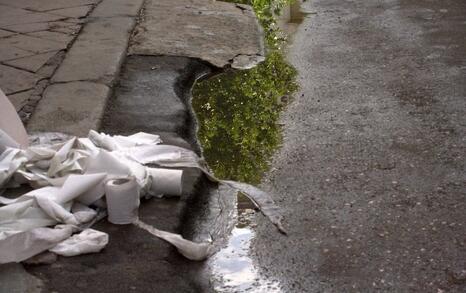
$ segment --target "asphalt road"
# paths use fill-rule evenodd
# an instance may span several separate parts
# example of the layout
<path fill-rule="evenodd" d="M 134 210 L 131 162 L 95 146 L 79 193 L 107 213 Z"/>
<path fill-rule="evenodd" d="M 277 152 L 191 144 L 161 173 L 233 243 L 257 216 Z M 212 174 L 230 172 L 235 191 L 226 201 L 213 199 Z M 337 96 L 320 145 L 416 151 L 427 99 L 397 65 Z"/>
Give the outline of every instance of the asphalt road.
<path fill-rule="evenodd" d="M 466 142 L 466 2 L 461 0 L 363 1 L 313 0 L 305 2 L 304 10 L 315 12 L 299 27 L 290 54 L 290 60 L 300 73 L 301 90 L 283 116 L 284 130 L 284 146 L 273 159 L 273 168 L 264 181 L 263 188 L 271 192 L 283 208 L 289 232 L 288 236 L 281 235 L 262 217 L 258 217 L 257 237 L 254 242 L 254 258 L 263 274 L 280 282 L 284 292 L 466 292 L 466 170 L 465 166 Z"/>

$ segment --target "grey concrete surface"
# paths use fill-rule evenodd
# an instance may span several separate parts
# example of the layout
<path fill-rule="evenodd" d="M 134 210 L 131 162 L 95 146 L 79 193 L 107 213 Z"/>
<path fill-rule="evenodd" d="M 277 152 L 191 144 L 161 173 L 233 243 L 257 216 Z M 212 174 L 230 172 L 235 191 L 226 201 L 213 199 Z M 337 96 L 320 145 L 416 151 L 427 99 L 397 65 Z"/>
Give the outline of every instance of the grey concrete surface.
<path fill-rule="evenodd" d="M 82 137 L 86 137 L 90 129 L 98 129 L 106 106 L 107 100 L 110 94 L 110 89 L 105 85 L 97 83 L 82 81 L 62 83 L 50 85 L 45 91 L 42 99 L 35 110 L 35 112 L 28 124 L 27 130 L 31 133 L 34 132 L 47 131 L 67 133 Z"/>
<path fill-rule="evenodd" d="M 28 120 L 42 94 L 45 80 L 46 84 L 63 58 L 63 54 L 78 33 L 87 14 L 98 0 L 81 0 L 77 1 L 61 0 L 44 0 L 40 1 L 28 0 L 11 1 L 7 0 L 0 0 L 0 64 L 0 86 L 6 93 L 25 123 Z"/>
<path fill-rule="evenodd" d="M 168 0 L 149 0 L 145 2 L 143 19 L 135 32 L 129 52 L 134 55 L 155 55 L 182 56 L 201 59 L 221 68 L 227 66 L 231 66 L 235 68 L 249 68 L 264 60 L 264 50 L 262 32 L 261 28 L 253 11 L 250 6 L 207 0 L 197 0 L 193 1 L 187 0 L 172 1 Z"/>
<path fill-rule="evenodd" d="M 255 259 L 263 273 L 280 281 L 284 292 L 466 292 L 466 248 L 466 181 L 465 177 L 466 123 L 466 40 L 465 36 L 466 2 L 459 0 L 431 1 L 360 1 L 315 0 L 306 2 L 304 10 L 313 12 L 298 30 L 290 55 L 291 61 L 300 73 L 299 79 L 302 88 L 284 114 L 284 146 L 273 159 L 273 168 L 262 184 L 283 208 L 289 233 L 287 237 L 279 234 L 264 220 L 258 218 L 257 238 L 254 243 Z"/>
<path fill-rule="evenodd" d="M 71 47 L 51 79 L 51 89 L 44 93 L 44 99 L 40 100 L 28 124 L 28 131 L 57 131 L 85 137 L 90 129 L 98 129 L 105 109 L 110 90 L 119 74 L 121 65 L 126 55 L 129 39 L 135 24 L 135 19 L 144 1 L 104 0 L 90 13 L 88 21 Z M 81 12 L 68 9 L 60 9 L 56 14 L 75 14 Z M 49 32 L 44 38 L 52 38 L 57 37 Z"/>
<path fill-rule="evenodd" d="M 95 4 L 97 0 L 54 0 L 50 1 L 46 0 L 41 1 L 31 0 L 17 0 L 13 1 L 9 0 L 0 0 L 0 4 L 27 10 L 28 11 L 32 11 L 43 12 L 57 10 L 86 5 Z M 25 20 L 19 20 L 24 21 Z"/>
<path fill-rule="evenodd" d="M 94 81 L 108 85 L 112 83 L 118 74 L 121 64 L 125 56 L 130 34 L 133 28 L 135 21 L 133 17 L 113 17 L 109 18 L 96 19 L 86 24 L 77 39 L 72 46 L 57 71 L 52 78 L 52 82 L 59 83 L 74 81 Z"/>
<path fill-rule="evenodd" d="M 125 0 L 115 0 L 111 1 L 104 1 L 93 11 L 91 16 L 100 18 L 103 17 L 112 17 L 125 16 L 134 17 L 138 16 L 140 9 L 143 4 L 144 0 L 135 0 L 131 1 Z"/>

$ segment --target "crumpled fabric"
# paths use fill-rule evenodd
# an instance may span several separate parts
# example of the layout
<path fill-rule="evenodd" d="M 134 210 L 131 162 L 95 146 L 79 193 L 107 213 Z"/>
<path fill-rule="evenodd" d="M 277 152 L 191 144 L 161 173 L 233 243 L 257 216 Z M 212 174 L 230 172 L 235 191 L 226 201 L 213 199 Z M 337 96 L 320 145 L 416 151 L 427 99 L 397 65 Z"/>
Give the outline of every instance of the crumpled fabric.
<path fill-rule="evenodd" d="M 0 264 L 12 262 L 20 262 L 49 249 L 55 246 L 60 242 L 70 237 L 74 231 L 72 226 L 68 225 L 58 225 L 54 228 L 42 227 L 16 233 L 14 232 L 5 232 L 0 241 Z"/>
<path fill-rule="evenodd" d="M 55 246 L 48 250 L 56 254 L 69 257 L 83 254 L 94 253 L 100 252 L 108 243 L 109 239 L 108 234 L 103 232 L 88 228 L 79 233 L 74 235 L 59 243 Z"/>
<path fill-rule="evenodd" d="M 64 239 L 55 237 L 57 233 L 53 228 L 44 228 L 60 224 L 64 224 L 77 228 L 93 220 L 98 212 L 88 206 L 106 206 L 102 199 L 105 193 L 104 185 L 109 179 L 135 177 L 140 188 L 149 193 L 154 184 L 144 166 L 126 155 L 128 148 L 161 143 L 160 136 L 144 133 L 139 133 L 129 136 L 110 136 L 91 131 L 88 138 L 67 137 L 59 134 L 36 136 L 31 139 L 31 146 L 26 149 L 21 149 L 8 137 L 0 155 L 0 194 L 4 195 L 8 193 L 7 187 L 16 184 L 28 184 L 35 189 L 16 198 L 0 196 L 0 225 L 0 247 L 11 256 L 1 258 L 0 263 L 24 260 L 24 256 L 32 256 L 49 248 Z M 77 244 L 80 240 L 83 246 L 86 242 L 84 235 L 79 238 L 72 238 Z M 26 239 L 29 246 L 16 245 Z M 37 233 L 44 234 L 41 239 Z M 44 239 L 49 240 L 46 246 Z M 66 137 L 67 141 L 59 141 Z"/>
<path fill-rule="evenodd" d="M 34 190 L 14 199 L 0 195 L 0 221 L 0 246 L 10 253 L 12 257 L 0 258 L 0 263 L 23 260 L 25 255 L 33 256 L 57 244 L 57 237 L 52 237 L 56 231 L 47 227 L 63 224 L 78 230 L 96 217 L 97 212 L 89 207 L 96 206 L 105 209 L 105 184 L 108 180 L 133 177 L 139 186 L 140 196 L 161 194 L 156 182 L 164 182 L 163 190 L 173 191 L 178 196 L 182 188 L 172 185 L 181 184 L 181 176 L 176 180 L 172 180 L 173 172 L 158 172 L 157 177 L 148 164 L 171 168 L 196 168 L 202 170 L 210 180 L 231 186 L 242 191 L 253 200 L 282 232 L 281 218 L 272 199 L 265 192 L 246 184 L 219 180 L 209 173 L 203 160 L 192 151 L 176 146 L 162 145 L 159 135 L 140 133 L 129 136 L 112 136 L 90 130 L 88 138 L 70 137 L 67 141 L 57 143 L 55 139 L 41 139 L 36 137 L 30 147 L 23 149 L 7 146 L 0 156 L 0 194 L 9 192 L 5 187 L 28 183 Z M 210 243 L 196 243 L 183 239 L 180 235 L 162 231 L 158 230 L 154 235 L 175 245 L 182 254 L 191 259 L 198 260 L 206 258 L 210 253 Z M 29 246 L 16 246 L 17 241 L 29 239 Z M 52 239 L 47 242 L 38 237 L 39 232 L 51 235 L 41 235 L 45 239 Z M 85 239 L 78 237 L 72 241 L 85 243 Z"/>

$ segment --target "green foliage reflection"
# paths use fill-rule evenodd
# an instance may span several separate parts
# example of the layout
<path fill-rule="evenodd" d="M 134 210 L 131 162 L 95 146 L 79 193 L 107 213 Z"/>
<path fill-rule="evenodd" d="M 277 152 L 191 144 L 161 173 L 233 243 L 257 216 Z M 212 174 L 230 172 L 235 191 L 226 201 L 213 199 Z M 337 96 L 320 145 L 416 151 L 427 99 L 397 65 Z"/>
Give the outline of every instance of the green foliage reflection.
<path fill-rule="evenodd" d="M 269 51 L 265 61 L 256 67 L 246 71 L 239 71 L 227 72 L 198 83 L 193 87 L 193 106 L 197 115 L 199 123 L 198 137 L 203 147 L 205 157 L 213 171 L 219 178 L 229 179 L 252 183 L 260 183 L 261 175 L 268 169 L 268 160 L 281 142 L 280 130 L 277 123 L 282 106 L 280 101 L 282 97 L 290 94 L 296 90 L 297 86 L 295 82 L 296 72 L 286 61 L 280 47 L 281 39 L 275 36 L 277 31 L 268 29 L 267 25 L 275 24 L 274 20 L 269 18 L 271 6 L 265 6 L 264 10 L 258 10 L 258 6 L 254 5 L 259 18 L 265 27 L 266 35 Z M 267 15 L 264 23 L 262 15 Z M 268 1 L 255 1 L 255 3 L 260 3 Z"/>
<path fill-rule="evenodd" d="M 223 0 L 226 2 L 231 2 L 235 3 L 246 4 L 252 6 L 258 18 L 264 29 L 265 34 L 265 38 L 268 48 L 272 50 L 281 49 L 281 45 L 285 42 L 285 37 L 280 31 L 276 23 L 276 16 L 280 15 L 281 10 L 285 7 L 294 2 L 296 0 Z"/>

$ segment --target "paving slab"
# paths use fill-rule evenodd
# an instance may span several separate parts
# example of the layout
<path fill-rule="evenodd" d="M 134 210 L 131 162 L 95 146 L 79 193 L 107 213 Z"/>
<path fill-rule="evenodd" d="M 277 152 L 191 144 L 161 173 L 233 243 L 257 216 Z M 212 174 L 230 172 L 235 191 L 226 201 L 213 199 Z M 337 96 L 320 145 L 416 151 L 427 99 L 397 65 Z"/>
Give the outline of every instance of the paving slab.
<path fill-rule="evenodd" d="M 80 34 L 69 51 L 65 59 L 51 80 L 54 82 L 63 82 L 85 80 L 89 80 L 102 82 L 106 84 L 111 84 L 119 70 L 122 61 L 126 54 L 126 50 L 129 36 L 133 28 L 135 22 L 133 18 L 129 17 L 116 17 L 109 19 L 98 19 L 85 25 Z"/>
<path fill-rule="evenodd" d="M 174 2 L 170 0 L 148 0 L 145 4 L 144 16 L 141 23 L 137 28 L 129 53 L 135 55 L 155 55 L 184 56 L 201 59 L 208 62 L 217 67 L 231 66 L 240 69 L 249 68 L 264 60 L 264 51 L 262 30 L 253 11 L 249 6 L 210 0 L 182 0 Z M 240 62 L 234 62 L 236 58 L 246 55 L 249 59 L 241 58 Z M 245 64 L 244 60 L 251 63 Z"/>
<path fill-rule="evenodd" d="M 12 94 L 20 91 L 24 91 L 33 88 L 40 77 L 29 72 L 0 64 L 0 87 L 6 95 Z"/>
<path fill-rule="evenodd" d="M 21 24 L 7 25 L 3 26 L 6 30 L 15 32 L 20 33 L 26 33 L 40 31 L 47 30 L 49 27 L 49 23 L 54 23 L 52 22 L 40 22 L 38 23 L 29 23 Z"/>
<path fill-rule="evenodd" d="M 87 136 L 89 129 L 99 129 L 101 119 L 110 91 L 106 85 L 89 82 L 79 82 L 73 82 L 50 85 L 45 91 L 43 96 L 33 114 L 27 128 L 29 132 L 44 131 L 54 131 L 67 133 L 78 136 Z"/>
<path fill-rule="evenodd" d="M 69 17 L 76 18 L 81 18 L 86 16 L 92 8 L 92 5 L 85 5 L 83 6 L 73 7 L 61 9 L 56 10 L 48 11 L 48 13 L 53 14 Z"/>
<path fill-rule="evenodd" d="M 7 47 L 12 48 L 17 48 L 22 50 L 31 52 L 36 53 L 42 53 L 50 51 L 55 51 L 65 49 L 68 43 L 62 42 L 57 42 L 35 37 L 19 34 L 15 35 L 6 38 L 0 39 L 0 44 Z"/>
<path fill-rule="evenodd" d="M 50 52 L 44 53 L 30 56 L 16 59 L 9 61 L 4 62 L 4 64 L 10 65 L 14 67 L 24 69 L 28 71 L 35 72 L 36 72 L 51 58 L 59 51 L 52 51 Z"/>
<path fill-rule="evenodd" d="M 138 15 L 141 7 L 144 1 L 145 0 L 135 0 L 131 1 L 123 0 L 105 0 L 92 11 L 91 17 L 105 17 L 126 16 L 130 16 L 134 17 Z"/>
<path fill-rule="evenodd" d="M 81 27 L 75 24 L 63 21 L 51 21 L 49 22 L 27 23 L 22 24 L 8 25 L 4 26 L 5 30 L 21 33 L 28 33 L 42 31 L 51 30 L 51 31 L 64 29 L 69 28 Z M 69 33 L 66 30 L 65 33 Z"/>
<path fill-rule="evenodd" d="M 33 55 L 34 53 L 19 48 L 13 47 L 12 47 L 8 41 L 4 42 L 2 41 L 6 39 L 0 39 L 0 62 L 2 61 L 14 59 Z"/>
<path fill-rule="evenodd" d="M 11 7 L 4 5 L 0 4 L 0 27 L 8 26 L 16 24 L 21 24 L 32 23 L 53 21 L 63 19 L 67 17 L 50 14 L 30 11 L 18 8 Z M 42 4 L 42 1 L 38 2 Z"/>
<path fill-rule="evenodd" d="M 75 37 L 71 34 L 70 34 L 59 32 L 50 31 L 46 30 L 48 31 L 43 31 L 28 33 L 27 35 L 51 41 L 57 42 L 64 45 L 65 46 L 71 42 L 74 38 Z"/>
<path fill-rule="evenodd" d="M 49 31 L 64 33 L 72 35 L 76 35 L 79 31 L 82 25 L 64 22 L 52 22 L 50 23 L 49 24 Z"/>
<path fill-rule="evenodd" d="M 2 38 L 10 36 L 16 34 L 13 32 L 0 29 L 0 38 Z"/>
<path fill-rule="evenodd" d="M 13 0 L 15 1 L 7 0 L 0 0 L 0 4 L 8 5 L 9 6 L 18 8 L 22 8 L 35 11 L 43 11 L 54 10 L 62 8 L 66 8 L 80 6 L 84 5 L 95 4 L 99 2 L 99 0 L 57 0 L 49 1 L 45 0 L 41 1 L 33 0 Z"/>
<path fill-rule="evenodd" d="M 21 92 L 16 94 L 8 95 L 8 97 L 10 101 L 13 105 L 15 108 L 17 112 L 27 104 L 28 100 L 33 92 L 33 90 L 28 90 L 30 91 Z"/>

